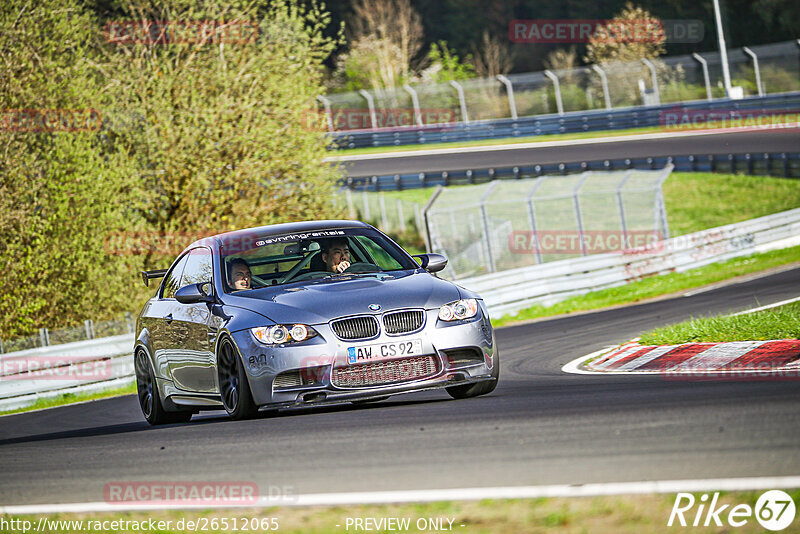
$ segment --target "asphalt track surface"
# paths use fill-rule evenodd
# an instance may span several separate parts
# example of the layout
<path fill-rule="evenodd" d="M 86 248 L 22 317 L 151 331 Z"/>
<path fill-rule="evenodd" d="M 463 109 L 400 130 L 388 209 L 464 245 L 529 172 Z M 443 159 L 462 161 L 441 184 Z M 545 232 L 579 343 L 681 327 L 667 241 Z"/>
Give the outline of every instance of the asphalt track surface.
<path fill-rule="evenodd" d="M 627 158 L 738 153 L 793 152 L 800 150 L 800 128 L 783 128 L 672 137 L 654 136 L 650 139 L 630 139 L 618 138 L 612 143 L 592 142 L 581 140 L 581 144 L 566 144 L 559 146 L 520 148 L 510 150 L 466 151 L 448 154 L 412 155 L 375 159 L 365 159 L 341 163 L 348 176 L 387 175 L 409 173 L 451 171 L 456 170 L 569 162 Z"/>
<path fill-rule="evenodd" d="M 501 383 L 490 396 L 454 401 L 441 391 L 402 396 L 377 404 L 299 410 L 250 421 L 233 422 L 215 412 L 195 417 L 190 424 L 151 427 L 143 421 L 135 395 L 0 418 L 0 505 L 102 501 L 104 484 L 125 481 L 254 481 L 263 495 L 275 487 L 288 487 L 296 494 L 360 491 L 401 490 L 800 475 L 800 381 L 688 381 L 637 375 L 618 377 L 565 374 L 560 370 L 565 363 L 605 346 L 624 341 L 651 327 L 699 315 L 740 310 L 797 296 L 800 285 L 800 267 L 792 270 L 688 296 L 499 329 L 497 335 L 502 364 Z"/>

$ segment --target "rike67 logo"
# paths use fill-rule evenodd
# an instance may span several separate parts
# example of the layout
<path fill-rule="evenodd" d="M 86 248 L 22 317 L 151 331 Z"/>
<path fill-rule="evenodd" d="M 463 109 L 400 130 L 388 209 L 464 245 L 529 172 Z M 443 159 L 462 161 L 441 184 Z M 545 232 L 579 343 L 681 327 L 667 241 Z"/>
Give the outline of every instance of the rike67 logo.
<path fill-rule="evenodd" d="M 666 526 L 671 527 L 677 523 L 679 526 L 705 527 L 713 526 L 722 527 L 724 521 L 731 527 L 738 528 L 747 525 L 753 518 L 765 529 L 771 531 L 781 531 L 792 525 L 795 518 L 796 508 L 792 497 L 782 490 L 769 490 L 762 494 L 753 507 L 747 504 L 723 504 L 719 502 L 720 492 L 715 492 L 712 497 L 704 493 L 698 499 L 691 493 L 678 493 Z"/>

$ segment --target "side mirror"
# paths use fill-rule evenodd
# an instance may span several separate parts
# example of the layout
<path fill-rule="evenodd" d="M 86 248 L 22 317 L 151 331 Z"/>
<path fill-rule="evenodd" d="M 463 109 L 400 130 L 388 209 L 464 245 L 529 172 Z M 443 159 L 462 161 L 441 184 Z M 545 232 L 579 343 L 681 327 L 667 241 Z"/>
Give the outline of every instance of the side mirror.
<path fill-rule="evenodd" d="M 211 302 L 213 299 L 206 291 L 210 292 L 210 283 L 198 283 L 188 285 L 181 288 L 175 293 L 175 297 L 178 302 L 185 304 L 193 304 L 201 302 Z"/>
<path fill-rule="evenodd" d="M 429 272 L 433 273 L 441 271 L 446 267 L 448 260 L 444 255 L 433 253 L 423 254 L 412 256 L 415 258 L 419 258 L 421 262 L 421 267 Z"/>

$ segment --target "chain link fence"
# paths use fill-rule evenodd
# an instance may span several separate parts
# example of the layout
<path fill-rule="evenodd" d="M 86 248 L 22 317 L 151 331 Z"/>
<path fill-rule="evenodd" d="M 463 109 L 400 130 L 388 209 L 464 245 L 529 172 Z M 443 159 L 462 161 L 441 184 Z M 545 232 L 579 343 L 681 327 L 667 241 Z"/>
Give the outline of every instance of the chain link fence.
<path fill-rule="evenodd" d="M 457 279 L 569 258 L 630 249 L 642 246 L 654 247 L 669 236 L 662 186 L 674 167 L 669 165 L 660 170 L 589 171 L 570 175 L 552 175 L 514 180 L 499 180 L 472 186 L 439 189 L 429 204 L 425 216 L 430 250 L 448 256 L 449 262 L 444 274 L 447 278 Z"/>
<path fill-rule="evenodd" d="M 38 334 L 7 339 L 0 339 L 0 354 L 26 350 L 35 348 L 107 337 L 134 333 L 135 321 L 131 313 L 126 313 L 124 317 L 112 320 L 100 321 L 86 320 L 83 325 L 56 329 L 40 328 Z"/>
<path fill-rule="evenodd" d="M 331 94 L 320 98 L 326 105 L 331 131 L 337 131 L 453 123 L 492 119 L 500 119 L 588 110 L 620 108 L 643 105 L 654 105 L 720 98 L 725 96 L 719 52 L 697 54 L 665 57 L 647 61 L 607 64 L 445 83 L 430 83 L 391 89 Z M 800 44 L 797 40 L 728 50 L 732 86 L 741 88 L 741 96 L 759 96 L 800 90 Z"/>

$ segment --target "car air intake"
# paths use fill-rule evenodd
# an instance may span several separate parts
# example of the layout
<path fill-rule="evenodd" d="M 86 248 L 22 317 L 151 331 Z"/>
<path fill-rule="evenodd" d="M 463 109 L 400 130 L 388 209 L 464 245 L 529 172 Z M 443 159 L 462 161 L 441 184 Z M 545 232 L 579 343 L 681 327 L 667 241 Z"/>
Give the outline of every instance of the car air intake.
<path fill-rule="evenodd" d="M 461 348 L 459 349 L 444 350 L 449 367 L 454 367 L 479 363 L 484 363 L 484 356 L 480 351 L 474 348 Z"/>
<path fill-rule="evenodd" d="M 378 323 L 374 316 L 360 316 L 332 321 L 330 324 L 334 332 L 340 339 L 347 340 L 353 340 L 366 339 L 374 337 L 378 334 Z"/>
<path fill-rule="evenodd" d="M 431 355 L 426 355 L 401 359 L 372 363 L 364 365 L 355 365 L 343 366 L 333 369 L 331 377 L 332 385 L 340 387 L 364 387 L 402 383 L 434 376 L 438 371 L 437 358 Z"/>
<path fill-rule="evenodd" d="M 386 333 L 391 334 L 397 334 L 413 332 L 421 328 L 424 321 L 424 311 L 420 310 L 403 310 L 405 311 L 394 312 L 385 314 L 383 318 L 384 326 Z"/>

